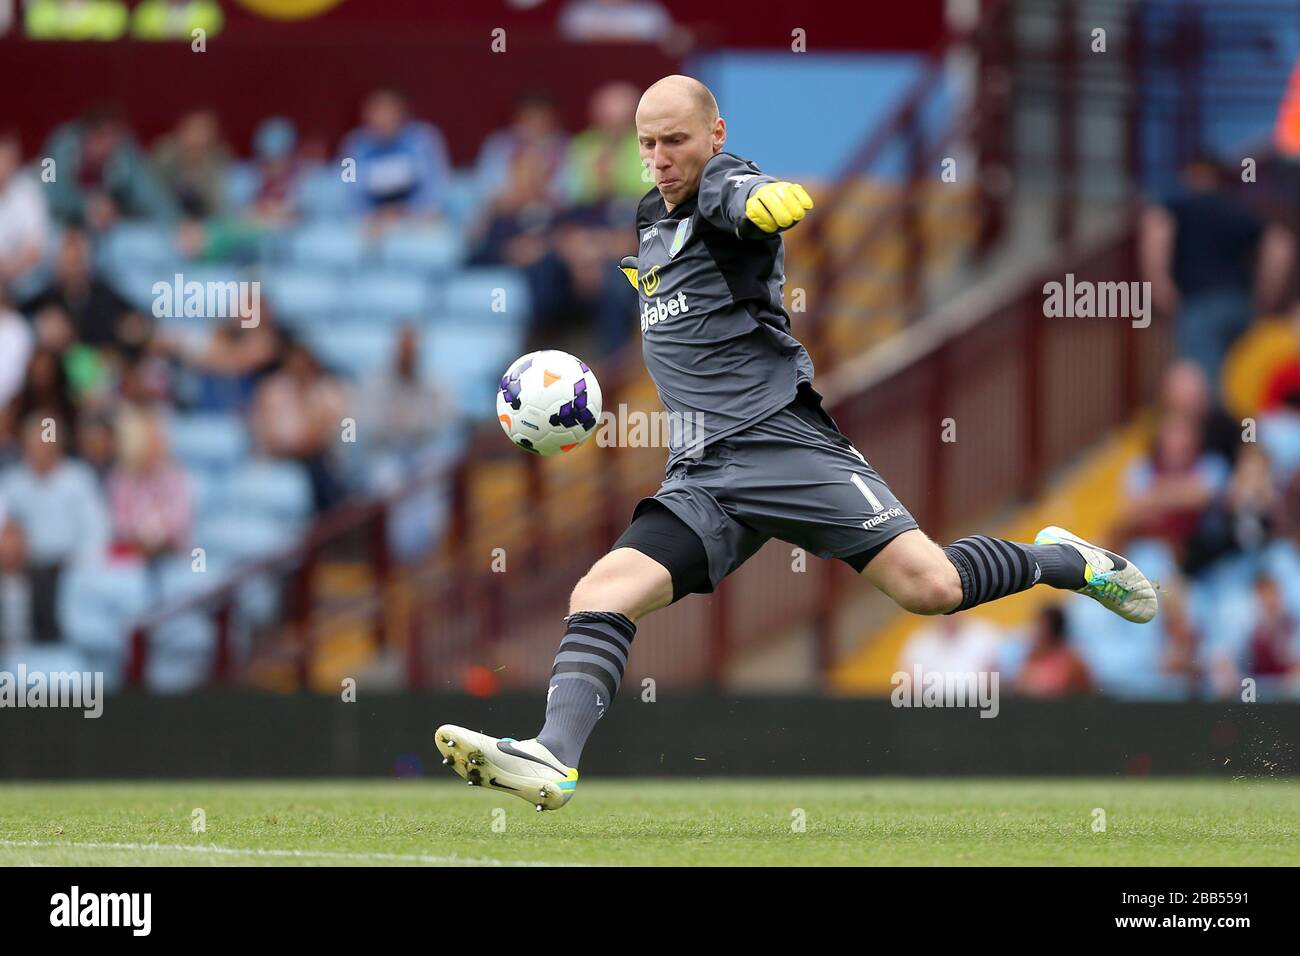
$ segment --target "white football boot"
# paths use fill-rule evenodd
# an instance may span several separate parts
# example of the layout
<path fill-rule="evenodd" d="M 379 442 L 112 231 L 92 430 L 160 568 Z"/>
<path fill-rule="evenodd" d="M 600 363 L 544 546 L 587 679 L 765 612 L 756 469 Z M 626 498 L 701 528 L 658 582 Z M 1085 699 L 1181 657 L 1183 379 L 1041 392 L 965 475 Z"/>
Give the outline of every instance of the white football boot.
<path fill-rule="evenodd" d="M 1131 562 L 1119 555 L 1094 545 L 1059 527 L 1050 526 L 1038 531 L 1033 544 L 1066 544 L 1077 550 L 1085 560 L 1084 577 L 1085 585 L 1076 591 L 1094 599 L 1110 610 L 1131 622 L 1146 623 L 1156 616 L 1158 603 L 1154 587 L 1144 574 Z"/>
<path fill-rule="evenodd" d="M 443 763 L 450 766 L 473 786 L 484 786 L 515 795 L 533 804 L 538 811 L 560 809 L 575 793 L 578 769 L 565 767 L 549 750 L 534 739 L 518 741 L 513 738 L 496 738 L 454 725 L 442 725 L 435 733 L 436 746 L 444 758 Z"/>

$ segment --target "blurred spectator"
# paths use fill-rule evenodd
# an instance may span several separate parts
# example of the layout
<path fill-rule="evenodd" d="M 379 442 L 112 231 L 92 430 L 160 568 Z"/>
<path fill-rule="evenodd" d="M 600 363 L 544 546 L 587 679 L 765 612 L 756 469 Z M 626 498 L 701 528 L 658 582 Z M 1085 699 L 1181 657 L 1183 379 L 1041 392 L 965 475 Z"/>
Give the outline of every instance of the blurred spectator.
<path fill-rule="evenodd" d="M 13 401 L 15 409 L 14 421 L 19 424 L 30 419 L 53 419 L 61 422 L 67 427 L 75 427 L 78 411 L 63 362 L 58 354 L 48 349 L 39 348 L 32 353 L 27 368 L 24 388 Z"/>
<path fill-rule="evenodd" d="M 1275 309 L 1292 265 L 1294 241 L 1290 232 L 1281 226 L 1266 227 L 1227 187 L 1227 173 L 1215 158 L 1200 153 L 1183 169 L 1183 194 L 1145 212 L 1139 238 L 1144 279 L 1151 282 L 1155 305 L 1166 314 L 1176 316 L 1177 354 L 1200 363 L 1217 389 L 1221 363 L 1230 346 L 1247 327 L 1257 310 Z"/>
<path fill-rule="evenodd" d="M 59 357 L 69 394 L 74 401 L 80 402 L 97 399 L 108 389 L 111 371 L 105 360 L 106 355 L 97 348 L 79 341 L 73 321 L 61 307 L 54 303 L 43 307 L 34 314 L 37 349 L 54 353 Z"/>
<path fill-rule="evenodd" d="M 109 497 L 114 551 L 151 560 L 186 547 L 193 520 L 193 500 L 188 476 L 172 461 L 164 427 L 160 419 L 154 418 L 142 424 L 143 431 L 136 443 L 124 445 L 119 465 L 112 472 L 109 481 Z"/>
<path fill-rule="evenodd" d="M 84 225 L 95 231 L 105 231 L 121 217 L 138 217 L 160 220 L 172 219 L 176 210 L 165 188 L 157 178 L 116 112 L 107 108 L 99 108 L 55 130 L 45 148 L 45 155 L 55 160 L 56 177 L 47 186 L 51 210 L 64 223 Z"/>
<path fill-rule="evenodd" d="M 233 412 L 246 410 L 251 404 L 257 384 L 281 357 L 281 341 L 270 311 L 263 303 L 258 326 L 244 329 L 238 316 L 214 326 L 210 333 L 195 340 L 187 336 L 161 335 L 153 345 L 156 351 L 176 358 L 192 377 L 186 403 L 195 410 L 209 412 Z"/>
<path fill-rule="evenodd" d="M 1029 649 L 1022 668 L 1014 681 L 1015 691 L 1029 696 L 1051 698 L 1092 692 L 1092 682 L 1089 672 L 1082 658 L 1070 647 L 1067 635 L 1065 614 L 1059 606 L 1052 605 L 1041 609 L 1034 622 Z"/>
<path fill-rule="evenodd" d="M 179 39 L 191 41 L 194 30 L 203 30 L 208 40 L 220 33 L 224 22 L 222 11 L 216 0 L 143 0 L 132 13 L 131 35 L 136 39 L 157 41 Z"/>
<path fill-rule="evenodd" d="M 1162 417 L 1182 416 L 1196 423 L 1199 432 L 1201 447 L 1208 452 L 1218 454 L 1227 462 L 1234 462 L 1242 446 L 1243 424 L 1229 416 L 1217 399 L 1208 376 L 1203 368 L 1193 360 L 1186 359 L 1173 362 L 1162 378 L 1160 410 Z"/>
<path fill-rule="evenodd" d="M 1284 605 L 1281 591 L 1276 581 L 1268 575 L 1262 575 L 1255 581 L 1255 592 L 1257 615 L 1247 646 L 1247 670 L 1250 675 L 1261 678 L 1285 678 L 1300 664 L 1296 646 L 1297 623 Z"/>
<path fill-rule="evenodd" d="M 362 108 L 363 125 L 348 135 L 342 144 L 341 158 L 355 160 L 357 181 L 349 192 L 355 209 L 370 216 L 372 225 L 381 225 L 404 216 L 429 216 L 439 212 L 443 203 L 449 172 L 446 148 L 441 134 L 435 126 L 410 118 L 406 98 L 395 90 L 383 89 L 370 94 Z"/>
<path fill-rule="evenodd" d="M 23 388 L 28 364 L 34 345 L 34 336 L 31 326 L 21 314 L 9 307 L 0 289 L 0 409 L 4 408 Z"/>
<path fill-rule="evenodd" d="M 1268 455 L 1256 444 L 1245 445 L 1223 493 L 1208 507 L 1186 545 L 1182 566 L 1188 574 L 1195 575 L 1218 559 L 1231 554 L 1261 552 L 1283 521 L 1280 511 L 1283 500 L 1272 478 Z"/>
<path fill-rule="evenodd" d="M 1164 540 L 1181 562 L 1186 544 L 1210 505 L 1225 486 L 1229 468 L 1223 458 L 1203 452 L 1198 424 L 1182 415 L 1164 417 L 1158 424 L 1149 457 L 1130 466 L 1124 482 L 1127 499 L 1120 514 L 1118 534 L 1120 538 L 1149 537 Z"/>
<path fill-rule="evenodd" d="M 211 110 L 202 109 L 189 112 L 180 119 L 173 132 L 160 139 L 154 150 L 154 160 L 160 179 L 183 214 L 193 219 L 208 219 L 221 211 L 225 193 L 225 179 L 230 161 L 230 151 L 222 138 L 218 119 Z"/>
<path fill-rule="evenodd" d="M 94 473 L 101 486 L 106 488 L 108 480 L 117 458 L 116 439 L 112 416 L 106 411 L 100 411 L 89 415 L 83 415 L 77 436 L 77 446 L 78 456 Z"/>
<path fill-rule="evenodd" d="M 0 653 L 19 651 L 37 639 L 37 622 L 35 618 L 31 581 L 28 575 L 26 541 L 21 526 L 15 521 L 8 521 L 0 514 Z M 45 634 L 40 637 L 45 640 L 53 640 L 53 635 Z"/>
<path fill-rule="evenodd" d="M 561 12 L 557 25 L 560 36 L 569 42 L 635 42 L 658 43 L 668 39 L 674 26 L 669 12 L 661 5 L 651 0 L 570 0 Z"/>
<path fill-rule="evenodd" d="M 512 155 L 505 183 L 492 197 L 471 237 L 472 250 L 467 260 L 469 265 L 509 265 L 527 270 L 551 251 L 550 233 L 557 213 L 548 196 L 550 178 L 547 159 L 542 151 L 531 147 L 518 150 Z M 537 290 L 544 302 L 547 297 L 547 290 Z"/>
<path fill-rule="evenodd" d="M 614 199 L 627 200 L 634 205 L 651 187 L 652 181 L 644 177 L 635 125 L 635 113 L 639 97 L 637 88 L 623 81 L 600 86 L 592 96 L 590 104 L 590 126 L 571 140 L 568 158 L 568 200 L 575 205 L 587 205 Z"/>
<path fill-rule="evenodd" d="M 151 434 L 165 426 L 167 392 L 166 382 L 157 378 L 155 364 L 147 357 L 125 366 L 120 377 L 114 422 L 115 446 L 120 461 L 135 462 L 148 457 L 148 449 L 157 439 Z"/>
<path fill-rule="evenodd" d="M 923 672 L 976 673 L 994 669 L 999 638 L 997 630 L 979 618 L 965 615 L 941 617 L 912 636 L 904 646 L 900 656 L 900 667 L 910 672 L 919 667 Z"/>
<path fill-rule="evenodd" d="M 23 462 L 0 474 L 0 496 L 5 500 L 10 518 L 20 524 L 26 536 L 29 559 L 29 575 L 38 639 L 58 638 L 57 594 L 61 572 L 70 564 L 103 559 L 108 538 L 108 521 L 104 502 L 92 472 L 82 463 L 65 457 L 63 443 L 71 440 L 71 430 L 67 422 L 53 422 L 51 432 L 39 417 L 26 419 L 22 426 Z"/>
<path fill-rule="evenodd" d="M 1187 595 L 1177 582 L 1165 581 L 1161 583 L 1160 600 L 1160 613 L 1162 621 L 1163 641 L 1160 656 L 1160 665 L 1162 673 L 1181 680 L 1184 697 L 1198 696 L 1203 676 L 1199 652 L 1199 636 L 1187 606 Z"/>
<path fill-rule="evenodd" d="M 438 413 L 449 399 L 432 384 L 422 378 L 419 371 L 419 332 L 414 326 L 405 325 L 397 338 L 393 364 L 363 382 L 359 390 L 357 423 L 369 487 L 389 489 L 399 478 L 409 474 L 426 456 L 448 418 Z"/>
<path fill-rule="evenodd" d="M 64 231 L 56 259 L 54 275 L 50 283 L 22 305 L 25 312 L 34 314 L 50 306 L 58 307 L 71 319 L 76 338 L 85 344 L 98 347 L 115 343 L 119 323 L 131 308 L 112 288 L 92 271 L 91 248 L 87 235 L 82 230 L 70 228 Z"/>
<path fill-rule="evenodd" d="M 0 132 L 0 286 L 13 286 L 31 278 L 33 270 L 43 261 L 49 231 L 49 218 L 45 194 L 35 177 L 21 169 L 21 142 L 15 131 Z"/>
<path fill-rule="evenodd" d="M 303 165 L 296 156 L 297 134 L 292 122 L 282 117 L 275 117 L 262 122 L 254 135 L 254 171 L 255 185 L 248 212 L 253 219 L 267 226 L 280 226 L 292 223 L 297 216 L 297 187 L 303 171 Z"/>
<path fill-rule="evenodd" d="M 475 167 L 475 179 L 479 194 L 491 199 L 508 186 L 516 159 L 523 152 L 530 152 L 541 165 L 540 173 L 546 185 L 547 194 L 563 168 L 567 147 L 567 137 L 560 127 L 553 98 L 545 92 L 529 91 L 518 98 L 510 124 L 488 136 L 481 146 Z"/>
<path fill-rule="evenodd" d="M 259 451 L 269 457 L 293 461 L 302 465 L 310 479 L 315 507 L 318 512 L 327 510 L 343 498 L 343 489 L 337 474 L 336 458 L 339 447 L 346 397 L 339 382 L 323 370 L 313 353 L 300 343 L 288 344 L 280 370 L 268 376 L 259 386 L 254 399 L 252 428 Z"/>

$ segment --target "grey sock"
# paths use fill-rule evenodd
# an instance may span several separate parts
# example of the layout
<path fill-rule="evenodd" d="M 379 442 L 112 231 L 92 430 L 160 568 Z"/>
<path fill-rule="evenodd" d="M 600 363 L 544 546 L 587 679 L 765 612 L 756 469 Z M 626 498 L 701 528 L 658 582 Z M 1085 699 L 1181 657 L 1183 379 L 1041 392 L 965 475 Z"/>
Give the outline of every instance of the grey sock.
<path fill-rule="evenodd" d="M 585 611 L 572 614 L 565 618 L 566 632 L 556 656 L 549 683 L 545 722 L 536 739 L 567 766 L 576 768 L 586 741 L 600 718 L 612 703 L 622 679 L 636 626 L 630 619 L 621 613 Z"/>
<path fill-rule="evenodd" d="M 1026 545 L 981 535 L 975 535 L 961 539 L 942 549 L 959 573 L 963 591 L 963 600 L 953 613 L 1022 591 L 1040 582 L 1058 588 L 1077 589 L 1084 586 L 1083 573 L 1084 563 L 1077 550 L 1064 544 Z"/>

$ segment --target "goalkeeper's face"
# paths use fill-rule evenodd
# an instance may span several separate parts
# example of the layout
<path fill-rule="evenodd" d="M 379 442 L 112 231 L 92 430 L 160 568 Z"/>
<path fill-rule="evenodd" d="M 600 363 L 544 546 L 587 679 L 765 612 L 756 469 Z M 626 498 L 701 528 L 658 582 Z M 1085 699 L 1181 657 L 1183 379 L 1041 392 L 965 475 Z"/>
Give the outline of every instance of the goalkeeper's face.
<path fill-rule="evenodd" d="M 725 144 L 725 123 L 719 116 L 709 119 L 684 98 L 664 96 L 659 98 L 648 93 L 638 108 L 636 119 L 641 158 L 649 175 L 670 209 L 694 196 L 698 190 L 704 166 Z"/>

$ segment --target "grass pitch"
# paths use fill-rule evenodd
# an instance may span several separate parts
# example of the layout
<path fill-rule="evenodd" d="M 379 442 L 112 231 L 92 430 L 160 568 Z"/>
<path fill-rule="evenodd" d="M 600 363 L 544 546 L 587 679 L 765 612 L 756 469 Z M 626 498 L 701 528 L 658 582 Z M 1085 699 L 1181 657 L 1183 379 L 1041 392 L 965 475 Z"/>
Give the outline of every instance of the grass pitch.
<path fill-rule="evenodd" d="M 1300 780 L 1170 780 L 737 779 L 723 780 L 585 780 L 572 804 L 557 812 L 539 813 L 514 797 L 449 781 L 0 784 L 0 865 L 819 865 L 1300 865 Z M 1094 830 L 1097 808 L 1105 813 L 1105 832 Z"/>

